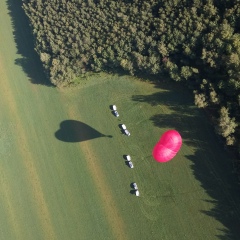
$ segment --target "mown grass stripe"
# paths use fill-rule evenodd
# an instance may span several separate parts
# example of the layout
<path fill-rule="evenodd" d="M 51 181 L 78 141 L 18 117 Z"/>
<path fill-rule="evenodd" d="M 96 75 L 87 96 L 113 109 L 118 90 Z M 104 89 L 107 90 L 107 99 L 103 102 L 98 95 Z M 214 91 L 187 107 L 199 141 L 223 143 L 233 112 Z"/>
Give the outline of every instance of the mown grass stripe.
<path fill-rule="evenodd" d="M 28 181 L 32 188 L 32 194 L 34 199 L 37 206 L 38 213 L 38 217 L 41 223 L 44 233 L 45 239 L 57 239 L 51 220 L 51 218 L 42 188 L 40 179 L 38 175 L 36 167 L 33 160 L 33 157 L 29 149 L 29 144 L 24 130 L 23 125 L 19 116 L 16 101 L 11 90 L 11 88 L 7 80 L 8 76 L 4 70 L 4 67 L 2 59 L 0 59 L 0 66 L 1 80 L 3 81 L 1 85 L 1 90 L 4 94 L 4 100 L 8 106 L 9 110 L 9 114 L 13 120 L 17 123 L 15 130 L 18 137 L 17 141 L 19 146 L 19 151 L 22 158 L 22 162 L 25 168 L 27 176 Z M 12 215 L 10 212 L 10 216 Z"/>
<path fill-rule="evenodd" d="M 79 147 L 81 151 L 85 156 L 87 161 L 87 165 L 90 173 L 93 179 L 102 202 L 103 207 L 104 207 L 108 222 L 111 227 L 115 239 L 121 240 L 127 240 L 128 238 L 126 231 L 126 227 L 116 206 L 114 199 L 113 194 L 110 190 L 110 188 L 104 175 L 104 172 L 102 168 L 98 163 L 96 155 L 92 146 L 89 141 L 79 142 Z M 76 119 L 76 114 L 75 116 L 76 109 L 69 107 L 68 115 L 70 119 Z"/>

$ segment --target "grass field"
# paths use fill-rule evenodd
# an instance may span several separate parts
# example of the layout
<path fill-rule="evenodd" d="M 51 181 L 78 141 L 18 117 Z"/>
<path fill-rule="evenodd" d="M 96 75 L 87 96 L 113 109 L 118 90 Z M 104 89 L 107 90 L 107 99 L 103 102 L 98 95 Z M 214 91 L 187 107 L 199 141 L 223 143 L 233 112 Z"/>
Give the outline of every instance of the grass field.
<path fill-rule="evenodd" d="M 0 239 L 9 240 L 21 239 L 25 240 L 52 239 L 66 240 L 91 239 L 159 239 L 163 240 L 240 239 L 240 202 L 239 187 L 232 172 L 232 157 L 224 151 L 202 112 L 192 105 L 192 97 L 178 85 L 162 83 L 157 85 L 122 76 L 101 74 L 90 77 L 77 88 L 61 90 L 48 86 L 38 59 L 33 50 L 33 44 L 27 21 L 21 8 L 21 0 L 2 0 L 0 4 L 0 106 L 1 110 L 0 121 Z M 183 136 L 183 146 L 176 158 L 165 164 L 159 164 L 152 159 L 151 150 L 161 134 L 168 129 L 177 129 Z M 131 154 L 135 169 L 128 168 L 123 158 L 123 154 Z M 119 125 L 124 122 L 132 133 L 130 137 L 122 136 Z M 131 193 L 131 182 L 137 182 L 141 196 L 138 198 Z M 109 108 L 110 104 L 116 104 L 120 114 L 119 119 L 113 116 Z"/>

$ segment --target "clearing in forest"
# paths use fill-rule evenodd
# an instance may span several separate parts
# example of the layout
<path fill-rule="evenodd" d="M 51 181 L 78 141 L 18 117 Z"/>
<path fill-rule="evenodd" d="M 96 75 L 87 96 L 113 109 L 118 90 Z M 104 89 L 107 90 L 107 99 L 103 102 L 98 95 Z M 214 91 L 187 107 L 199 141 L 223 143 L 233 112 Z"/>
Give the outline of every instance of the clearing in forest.
<path fill-rule="evenodd" d="M 220 146 L 212 128 L 201 111 L 192 105 L 192 96 L 178 85 L 166 83 L 156 84 L 140 81 L 127 76 L 101 74 L 90 77 L 76 88 L 72 89 L 58 90 L 45 84 L 34 84 L 48 82 L 45 78 L 37 56 L 34 52 L 32 39 L 26 18 L 18 1 L 5 0 L 0 2 L 0 109 L 0 157 L 0 220 L 1 224 L 0 239 L 58 239 L 170 239 L 239 239 L 239 196 L 235 178 L 232 173 L 231 158 Z M 151 155 L 152 148 L 163 132 L 168 129 L 176 129 L 181 133 L 183 140 L 182 148 L 176 157 L 168 163 L 160 164 L 154 161 Z M 129 168 L 122 156 L 127 154 L 131 156 L 134 168 Z M 130 138 L 121 133 L 120 124 L 125 124 L 131 133 Z M 117 118 L 111 113 L 110 104 L 116 104 L 120 116 Z M 141 197 L 133 195 L 132 182 L 137 182 Z"/>

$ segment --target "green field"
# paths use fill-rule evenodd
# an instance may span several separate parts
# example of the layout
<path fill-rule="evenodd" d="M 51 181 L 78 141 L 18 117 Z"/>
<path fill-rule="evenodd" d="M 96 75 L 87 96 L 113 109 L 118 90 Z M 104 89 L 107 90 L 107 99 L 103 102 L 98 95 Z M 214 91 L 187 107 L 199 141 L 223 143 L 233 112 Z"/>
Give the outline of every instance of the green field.
<path fill-rule="evenodd" d="M 166 83 L 153 84 L 124 76 L 101 74 L 90 77 L 76 88 L 60 90 L 48 85 L 39 61 L 33 49 L 33 40 L 19 0 L 1 0 L 0 5 L 0 109 L 0 157 L 0 239 L 7 240 L 17 239 L 30 240 L 46 239 L 69 240 L 82 239 L 86 240 L 101 239 L 158 239 L 163 240 L 240 239 L 240 196 L 236 178 L 232 172 L 232 157 L 224 151 L 202 111 L 192 105 L 193 100 L 191 95 L 178 85 Z M 152 148 L 166 129 L 177 129 L 183 137 L 183 146 L 175 159 L 165 164 L 160 164 L 154 161 L 151 155 Z M 135 169 L 128 168 L 123 158 L 123 154 L 131 154 Z M 122 134 L 119 127 L 120 123 L 125 123 L 132 135 L 128 138 Z M 137 182 L 141 194 L 139 198 L 132 194 L 131 182 Z M 109 108 L 110 104 L 116 104 L 120 114 L 119 119 L 113 116 Z"/>

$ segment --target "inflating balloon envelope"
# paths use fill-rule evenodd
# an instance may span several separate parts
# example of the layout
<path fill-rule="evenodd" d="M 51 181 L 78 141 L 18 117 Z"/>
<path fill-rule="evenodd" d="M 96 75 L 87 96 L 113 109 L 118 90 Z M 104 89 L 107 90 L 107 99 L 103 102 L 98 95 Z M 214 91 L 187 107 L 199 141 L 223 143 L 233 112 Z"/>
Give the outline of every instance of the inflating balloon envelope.
<path fill-rule="evenodd" d="M 180 149 L 182 144 L 182 139 L 180 134 L 175 130 L 168 130 L 162 135 L 158 143 L 155 145 L 152 153 L 155 160 L 159 162 L 166 162 L 171 160 L 177 153 Z"/>

